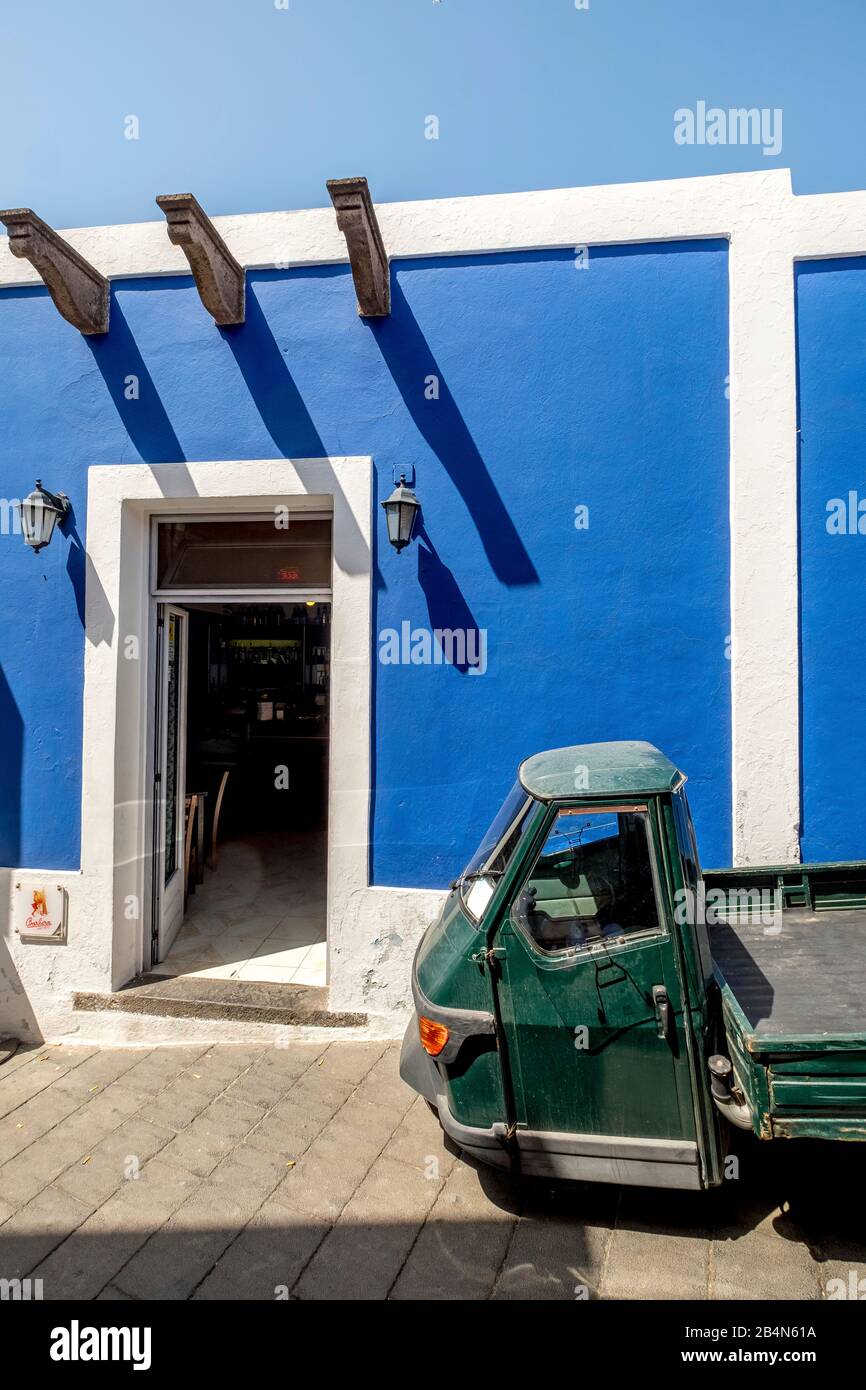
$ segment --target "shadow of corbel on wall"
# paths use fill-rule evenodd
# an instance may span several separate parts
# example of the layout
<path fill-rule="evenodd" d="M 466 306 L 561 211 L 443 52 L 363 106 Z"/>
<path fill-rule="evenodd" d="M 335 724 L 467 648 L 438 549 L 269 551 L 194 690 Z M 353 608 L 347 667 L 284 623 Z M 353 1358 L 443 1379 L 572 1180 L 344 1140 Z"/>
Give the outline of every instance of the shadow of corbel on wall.
<path fill-rule="evenodd" d="M 132 333 L 119 305 L 112 293 L 111 332 L 102 337 L 85 339 L 91 351 L 124 427 L 143 462 L 175 462 L 184 460 L 185 455 Z"/>
<path fill-rule="evenodd" d="M 287 458 L 313 458 L 325 456 L 327 451 L 256 297 L 254 285 L 248 282 L 246 294 L 246 318 L 244 324 L 219 330 L 233 355 L 267 431 L 280 453 Z"/>
<path fill-rule="evenodd" d="M 392 276 L 390 317 L 369 321 L 372 333 L 417 428 L 441 462 L 467 506 L 491 566 L 500 582 L 509 586 L 533 585 L 540 580 L 520 535 L 501 498 L 437 362 L 395 276 Z M 430 377 L 437 377 L 439 394 L 436 400 L 424 399 L 424 381 Z"/>

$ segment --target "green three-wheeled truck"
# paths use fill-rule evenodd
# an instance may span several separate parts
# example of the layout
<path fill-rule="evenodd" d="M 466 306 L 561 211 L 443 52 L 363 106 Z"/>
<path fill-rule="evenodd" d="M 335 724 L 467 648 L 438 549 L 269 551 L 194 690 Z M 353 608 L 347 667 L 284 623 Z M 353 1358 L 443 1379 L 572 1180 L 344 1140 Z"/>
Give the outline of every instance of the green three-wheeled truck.
<path fill-rule="evenodd" d="M 680 1188 L 706 1188 L 722 1182 L 727 1122 L 765 1138 L 866 1140 L 866 862 L 701 871 L 682 773 L 646 742 L 582 745 L 538 754 L 522 764 L 515 787 L 418 948 L 413 968 L 414 1014 L 402 1049 L 401 1075 L 435 1107 L 445 1132 L 471 1156 L 524 1174 Z"/>

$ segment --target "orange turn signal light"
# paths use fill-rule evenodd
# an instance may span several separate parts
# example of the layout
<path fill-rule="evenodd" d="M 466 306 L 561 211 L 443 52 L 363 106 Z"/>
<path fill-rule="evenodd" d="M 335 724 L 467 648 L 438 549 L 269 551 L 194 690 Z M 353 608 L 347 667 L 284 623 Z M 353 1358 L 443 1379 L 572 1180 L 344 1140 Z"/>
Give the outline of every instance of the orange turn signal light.
<path fill-rule="evenodd" d="M 419 1016 L 419 1034 L 421 1043 L 425 1051 L 432 1056 L 438 1056 L 443 1050 L 449 1039 L 449 1031 L 446 1026 L 423 1016 Z"/>

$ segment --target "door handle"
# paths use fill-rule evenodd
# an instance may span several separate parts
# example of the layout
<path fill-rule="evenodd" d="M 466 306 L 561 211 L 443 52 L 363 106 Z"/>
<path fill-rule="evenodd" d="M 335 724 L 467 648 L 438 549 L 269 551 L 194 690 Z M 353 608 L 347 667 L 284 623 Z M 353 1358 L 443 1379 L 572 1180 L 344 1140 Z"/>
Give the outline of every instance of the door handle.
<path fill-rule="evenodd" d="M 652 989 L 652 995 L 658 1026 L 657 1032 L 659 1037 L 671 1042 L 673 1033 L 674 1017 L 667 989 L 664 985 L 654 985 Z"/>

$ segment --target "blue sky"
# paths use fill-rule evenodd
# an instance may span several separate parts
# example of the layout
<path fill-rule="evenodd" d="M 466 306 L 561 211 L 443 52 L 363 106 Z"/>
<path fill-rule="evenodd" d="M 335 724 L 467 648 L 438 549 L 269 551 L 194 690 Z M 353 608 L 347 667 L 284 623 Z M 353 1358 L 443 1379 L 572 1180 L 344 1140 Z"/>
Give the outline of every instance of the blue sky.
<path fill-rule="evenodd" d="M 586 10 L 569 0 L 144 0 L 2 0 L 0 35 L 4 119 L 0 125 L 0 206 L 30 206 L 58 227 L 154 219 L 156 193 L 193 191 L 210 214 L 325 205 L 325 179 L 366 173 L 377 201 L 643 180 L 790 166 L 796 193 L 866 187 L 865 4 L 860 0 L 590 0 Z M 782 108 L 782 152 L 767 158 L 760 146 L 676 144 L 674 112 L 701 102 L 710 107 Z M 439 139 L 425 139 L 425 119 L 439 120 Z M 127 116 L 138 117 L 138 140 L 125 138 Z"/>

